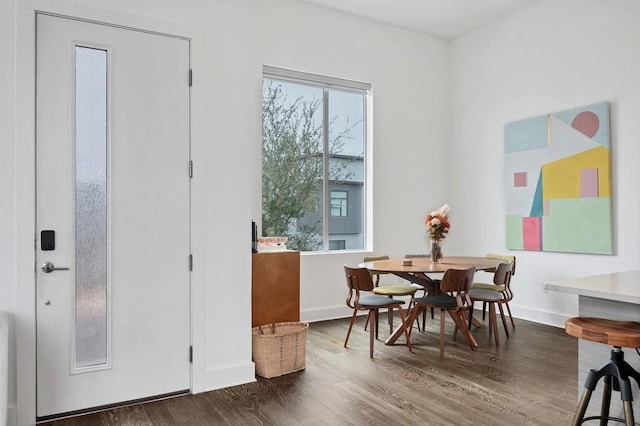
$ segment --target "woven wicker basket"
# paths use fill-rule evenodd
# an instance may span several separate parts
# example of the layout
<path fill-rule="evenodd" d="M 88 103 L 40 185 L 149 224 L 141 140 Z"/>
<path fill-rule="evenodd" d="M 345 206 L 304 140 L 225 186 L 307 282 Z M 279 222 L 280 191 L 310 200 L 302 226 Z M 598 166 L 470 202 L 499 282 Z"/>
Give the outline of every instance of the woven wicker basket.
<path fill-rule="evenodd" d="M 305 369 L 305 355 L 308 324 L 299 322 L 282 322 L 252 327 L 252 354 L 257 375 L 266 378 L 276 377 Z"/>

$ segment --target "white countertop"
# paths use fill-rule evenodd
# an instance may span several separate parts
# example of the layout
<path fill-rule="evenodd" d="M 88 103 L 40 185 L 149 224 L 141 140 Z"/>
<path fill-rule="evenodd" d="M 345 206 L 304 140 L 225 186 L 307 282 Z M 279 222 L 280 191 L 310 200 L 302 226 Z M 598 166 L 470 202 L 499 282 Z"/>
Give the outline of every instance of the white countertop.
<path fill-rule="evenodd" d="M 555 291 L 576 294 L 584 296 L 619 301 L 629 303 L 640 304 L 640 271 L 627 271 L 622 272 L 554 281 L 545 282 L 545 289 Z"/>

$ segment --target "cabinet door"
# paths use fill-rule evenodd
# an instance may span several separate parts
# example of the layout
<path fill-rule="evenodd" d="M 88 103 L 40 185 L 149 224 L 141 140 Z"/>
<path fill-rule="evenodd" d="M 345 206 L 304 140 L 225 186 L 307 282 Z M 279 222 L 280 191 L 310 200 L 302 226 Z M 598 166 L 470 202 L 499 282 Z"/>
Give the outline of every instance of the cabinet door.
<path fill-rule="evenodd" d="M 296 251 L 260 253 L 252 254 L 252 327 L 278 322 L 294 322 L 300 320 L 300 291 L 299 287 L 300 265 L 300 253 Z"/>

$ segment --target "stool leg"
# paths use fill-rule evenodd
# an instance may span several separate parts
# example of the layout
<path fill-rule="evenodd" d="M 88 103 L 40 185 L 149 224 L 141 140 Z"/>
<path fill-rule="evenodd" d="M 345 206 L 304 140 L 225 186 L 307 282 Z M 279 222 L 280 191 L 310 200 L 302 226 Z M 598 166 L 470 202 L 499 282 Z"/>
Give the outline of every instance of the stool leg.
<path fill-rule="evenodd" d="M 625 417 L 626 422 L 625 425 L 628 426 L 633 426 L 635 425 L 634 414 L 632 405 L 632 401 L 623 401 Z"/>
<path fill-rule="evenodd" d="M 604 386 L 603 390 L 600 416 L 601 416 L 600 422 L 600 426 L 607 426 L 610 409 L 610 405 L 612 389 L 612 377 L 607 375 L 603 377 Z"/>
<path fill-rule="evenodd" d="M 585 388 L 582 394 L 576 413 L 572 422 L 572 426 L 580 426 L 582 423 L 592 394 L 592 390 Z"/>

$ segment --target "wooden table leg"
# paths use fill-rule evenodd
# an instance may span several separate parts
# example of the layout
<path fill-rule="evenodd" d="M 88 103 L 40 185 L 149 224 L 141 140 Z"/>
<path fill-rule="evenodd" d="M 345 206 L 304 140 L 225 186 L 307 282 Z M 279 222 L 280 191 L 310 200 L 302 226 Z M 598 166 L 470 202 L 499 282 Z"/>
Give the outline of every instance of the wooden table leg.
<path fill-rule="evenodd" d="M 397 340 L 400 336 L 404 334 L 406 328 L 408 332 L 409 338 L 410 338 L 412 326 L 419 314 L 424 310 L 423 306 L 415 306 L 411 309 L 410 313 L 406 319 L 404 324 L 400 324 L 389 337 L 385 342 L 386 345 L 393 345 Z"/>
<path fill-rule="evenodd" d="M 467 326 L 467 322 L 464 317 L 464 313 L 456 312 L 448 311 L 455 324 L 465 337 L 472 350 L 478 347 L 478 343 L 470 332 Z"/>

